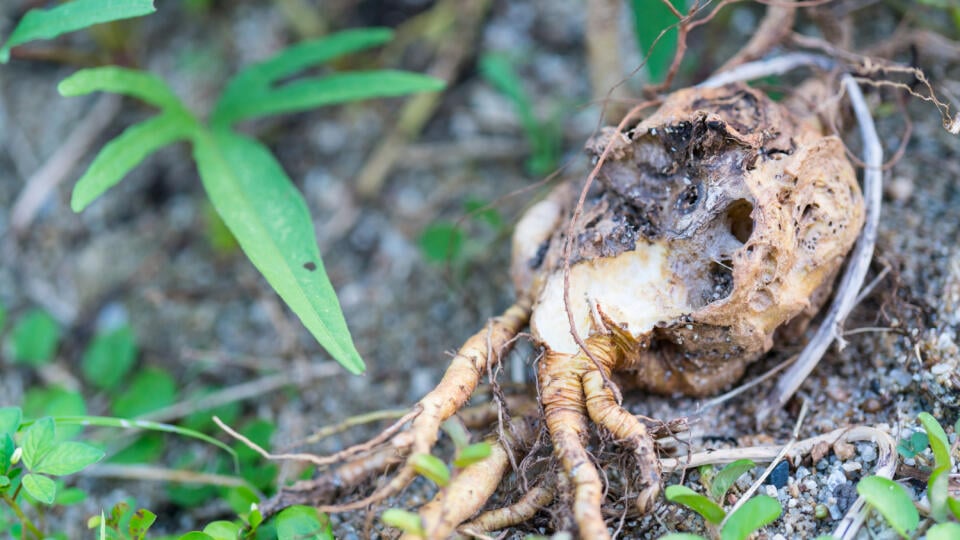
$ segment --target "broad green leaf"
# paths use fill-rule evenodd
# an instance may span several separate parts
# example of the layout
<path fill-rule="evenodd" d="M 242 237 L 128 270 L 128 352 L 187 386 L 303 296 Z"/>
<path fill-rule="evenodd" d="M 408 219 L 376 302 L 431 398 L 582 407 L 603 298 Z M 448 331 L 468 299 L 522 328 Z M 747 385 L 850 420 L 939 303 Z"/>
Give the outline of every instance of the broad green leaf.
<path fill-rule="evenodd" d="M 721 540 L 744 540 L 754 532 L 774 521 L 781 515 L 782 508 L 779 502 L 774 498 L 764 495 L 757 495 L 745 503 L 728 518 L 721 531 Z"/>
<path fill-rule="evenodd" d="M 146 15 L 154 12 L 153 0 L 75 0 L 47 9 L 34 9 L 28 12 L 18 24 L 0 51 L 0 63 L 6 63 L 9 59 L 9 52 L 12 47 L 34 40 L 51 38 L 101 23 Z"/>
<path fill-rule="evenodd" d="M 251 92 L 236 101 L 222 102 L 211 121 L 214 126 L 226 127 L 235 122 L 260 116 L 302 111 L 322 106 L 381 97 L 394 97 L 420 92 L 437 91 L 443 89 L 444 83 L 438 79 L 415 73 L 390 70 L 358 71 L 334 74 L 318 78 L 309 78 L 297 80 L 257 93 Z"/>
<path fill-rule="evenodd" d="M 56 437 L 55 425 L 53 419 L 49 417 L 45 417 L 36 421 L 25 430 L 22 443 L 23 453 L 22 459 L 24 464 L 28 470 L 33 471 L 53 449 L 56 445 L 55 437 Z"/>
<path fill-rule="evenodd" d="M 729 489 L 741 476 L 755 467 L 755 463 L 751 460 L 747 459 L 740 459 L 726 465 L 715 476 L 710 487 L 710 493 L 712 498 L 716 501 L 721 501 Z"/>
<path fill-rule="evenodd" d="M 936 522 L 941 522 L 945 520 L 949 510 L 948 505 L 950 467 L 946 466 L 937 469 L 932 473 L 928 481 L 927 495 L 930 505 L 930 514 Z"/>
<path fill-rule="evenodd" d="M 188 114 L 180 100 L 162 79 L 148 72 L 114 66 L 107 66 L 80 70 L 62 81 L 58 86 L 58 90 L 62 95 L 67 97 L 83 95 L 98 91 L 114 93 L 136 98 L 160 108 L 171 111 L 178 111 L 184 114 Z"/>
<path fill-rule="evenodd" d="M 138 353 L 135 335 L 129 326 L 123 326 L 113 330 L 96 334 L 84 353 L 81 362 L 82 371 L 86 380 L 94 386 L 103 389 L 112 389 L 126 376 L 136 359 Z"/>
<path fill-rule="evenodd" d="M 396 528 L 410 535 L 421 537 L 425 537 L 426 535 L 420 515 L 416 513 L 395 508 L 391 508 L 384 511 L 381 515 L 381 520 L 385 525 Z"/>
<path fill-rule="evenodd" d="M 438 458 L 430 454 L 421 453 L 411 456 L 409 462 L 417 473 L 432 481 L 441 487 L 448 485 L 450 480 L 450 472 L 447 466 Z"/>
<path fill-rule="evenodd" d="M 858 493 L 885 518 L 888 524 L 904 538 L 909 538 L 909 533 L 919 525 L 919 514 L 913 503 L 912 498 L 902 486 L 886 478 L 877 476 L 870 476 L 861 479 L 857 486 Z"/>
<path fill-rule="evenodd" d="M 11 332 L 9 339 L 11 348 L 12 358 L 14 362 L 38 365 L 50 362 L 53 358 L 58 346 L 61 334 L 61 329 L 58 323 L 45 311 L 38 309 L 32 309 L 19 318 Z"/>
<path fill-rule="evenodd" d="M 490 442 L 481 442 L 469 445 L 460 449 L 453 463 L 454 467 L 462 468 L 483 460 L 491 455 L 492 449 Z"/>
<path fill-rule="evenodd" d="M 924 427 L 928 437 L 930 446 L 933 452 L 937 469 L 945 467 L 949 469 L 952 465 L 950 453 L 950 445 L 946 434 L 944 430 L 937 420 L 931 414 L 922 411 L 918 416 L 918 419 Z"/>
<path fill-rule="evenodd" d="M 48 504 L 54 503 L 56 492 L 56 485 L 53 480 L 45 476 L 34 474 L 26 474 L 22 480 L 22 484 L 25 490 L 34 498 L 39 501 Z"/>
<path fill-rule="evenodd" d="M 927 532 L 926 540 L 955 540 L 960 539 L 960 524 L 952 522 L 948 522 L 946 523 L 940 523 L 930 528 Z"/>
<path fill-rule="evenodd" d="M 193 531 L 185 534 L 178 537 L 178 540 L 218 540 L 205 533 L 197 531 Z"/>
<path fill-rule="evenodd" d="M 84 443 L 75 441 L 67 441 L 59 444 L 49 451 L 32 471 L 57 476 L 61 476 L 73 474 L 100 460 L 104 457 L 104 452 L 99 449 Z"/>
<path fill-rule="evenodd" d="M 314 507 L 300 506 L 291 506 L 278 514 L 275 522 L 279 539 L 328 540 L 334 540 L 334 538 L 329 520 L 326 515 L 319 513 Z"/>
<path fill-rule="evenodd" d="M 660 82 L 664 79 L 672 61 L 676 47 L 677 39 L 677 32 L 676 28 L 667 29 L 679 21 L 670 9 L 659 1 L 641 0 L 630 0 L 633 13 L 634 28 L 641 57 L 647 57 L 646 67 L 652 82 Z M 684 2 L 677 0 L 670 1 L 682 14 L 684 11 Z M 665 29 L 663 36 L 659 37 Z"/>
<path fill-rule="evenodd" d="M 174 109 L 127 128 L 122 134 L 112 140 L 101 150 L 82 177 L 77 182 L 72 193 L 71 207 L 76 213 L 81 211 L 111 187 L 121 181 L 125 175 L 138 165 L 149 155 L 167 145 L 186 138 L 196 127 L 196 122 L 188 115 Z"/>
<path fill-rule="evenodd" d="M 335 293 L 325 271 L 320 255 L 311 218 L 305 202 L 277 161 L 261 143 L 225 130 L 201 133 L 195 140 L 194 154 L 204 186 L 214 206 L 252 262 L 323 347 L 351 373 L 358 374 L 364 371 L 364 364 L 354 346 Z"/>
<path fill-rule="evenodd" d="M 687 507 L 695 511 L 711 523 L 718 524 L 722 522 L 726 515 L 725 511 L 718 505 L 707 497 L 696 492 L 691 489 L 681 485 L 670 485 L 665 490 L 665 497 L 670 501 Z"/>
<path fill-rule="evenodd" d="M 112 405 L 112 411 L 115 416 L 126 418 L 134 418 L 171 405 L 175 402 L 177 393 L 177 384 L 171 375 L 165 370 L 155 367 L 149 367 L 139 372 L 120 395 L 115 399 Z"/>
<path fill-rule="evenodd" d="M 18 407 L 4 407 L 0 409 L 0 434 L 15 434 L 22 420 L 22 410 Z"/>
<path fill-rule="evenodd" d="M 420 235 L 419 242 L 420 247 L 426 259 L 432 262 L 440 263 L 458 260 L 463 251 L 464 237 L 463 233 L 455 224 L 442 221 L 437 221 L 427 226 Z"/>
<path fill-rule="evenodd" d="M 6 478 L 6 476 L 1 476 L 6 474 L 11 465 L 10 461 L 16 449 L 16 444 L 11 434 L 7 433 L 0 433 L 0 478 Z"/>
<path fill-rule="evenodd" d="M 241 527 L 238 524 L 228 521 L 221 520 L 212 522 L 204 527 L 203 532 L 217 540 L 235 540 L 240 538 Z"/>

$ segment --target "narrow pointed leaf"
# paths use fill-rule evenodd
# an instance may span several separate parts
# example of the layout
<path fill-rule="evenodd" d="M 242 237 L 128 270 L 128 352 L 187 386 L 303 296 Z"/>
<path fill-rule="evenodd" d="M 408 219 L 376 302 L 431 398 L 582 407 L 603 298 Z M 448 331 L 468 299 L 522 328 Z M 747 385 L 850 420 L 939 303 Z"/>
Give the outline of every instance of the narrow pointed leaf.
<path fill-rule="evenodd" d="M 382 97 L 400 96 L 418 92 L 437 91 L 444 87 L 444 81 L 420 74 L 391 70 L 352 72 L 333 74 L 325 77 L 297 80 L 261 93 L 254 93 L 221 103 L 212 121 L 216 125 L 224 126 L 241 120 L 267 115 L 303 111 L 321 106 Z"/>
<path fill-rule="evenodd" d="M 336 295 L 323 266 L 316 240 L 312 221 L 305 201 L 270 152 L 260 143 L 225 130 L 200 133 L 194 141 L 194 153 L 203 183 L 212 203 L 251 261 L 330 355 L 354 374 L 363 373 L 364 364 L 354 346 Z"/>
<path fill-rule="evenodd" d="M 25 490 L 33 497 L 39 501 L 51 505 L 54 501 L 56 493 L 56 483 L 50 478 L 45 476 L 34 474 L 26 474 L 22 480 L 22 484 Z"/>
<path fill-rule="evenodd" d="M 12 47 L 34 40 L 51 38 L 101 23 L 146 15 L 154 12 L 153 0 L 75 0 L 47 9 L 34 9 L 28 12 L 18 24 L 0 51 L 0 63 L 6 63 L 9 59 L 9 52 Z"/>
<path fill-rule="evenodd" d="M 781 515 L 782 508 L 779 502 L 774 498 L 764 495 L 758 495 L 746 502 L 728 518 L 721 531 L 721 540 L 744 540 L 754 532 L 774 521 Z"/>
<path fill-rule="evenodd" d="M 930 506 L 930 514 L 936 522 L 941 522 L 945 520 L 949 510 L 948 506 L 949 482 L 950 471 L 949 467 L 940 467 L 931 474 L 928 481 L 927 496 Z"/>
<path fill-rule="evenodd" d="M 71 207 L 75 212 L 79 212 L 110 188 L 119 182 L 130 171 L 138 165 L 149 155 L 167 145 L 187 137 L 194 125 L 193 120 L 187 116 L 174 111 L 168 112 L 127 128 L 122 134 L 109 142 L 99 153 L 83 176 L 78 181 L 72 193 Z"/>
<path fill-rule="evenodd" d="M 35 468 L 35 472 L 43 473 L 55 476 L 62 476 L 76 473 L 88 466 L 101 460 L 104 456 L 104 452 L 97 448 L 80 442 L 72 441 L 67 441 L 59 444 L 49 451 Z"/>
<path fill-rule="evenodd" d="M 740 459 L 726 465 L 716 474 L 710 487 L 710 493 L 713 499 L 720 502 L 724 496 L 732 485 L 744 474 L 756 466 L 752 460 L 746 459 Z"/>
<path fill-rule="evenodd" d="M 666 488 L 665 493 L 665 497 L 670 501 L 687 507 L 693 510 L 710 522 L 716 524 L 721 523 L 726 515 L 725 511 L 718 505 L 707 497 L 696 492 L 685 486 L 679 485 L 671 485 Z"/>
<path fill-rule="evenodd" d="M 185 111 L 183 104 L 163 80 L 156 76 L 147 72 L 114 66 L 108 66 L 80 70 L 64 80 L 58 86 L 58 90 L 62 95 L 67 97 L 83 95 L 98 91 L 110 92 L 136 98 L 163 109 L 167 109 Z"/>
<path fill-rule="evenodd" d="M 956 519 L 960 520 L 960 500 L 950 497 L 947 501 L 947 505 L 950 511 Z"/>
<path fill-rule="evenodd" d="M 930 446 L 933 452 L 935 460 L 935 468 L 951 468 L 950 445 L 946 434 L 944 430 L 937 420 L 931 414 L 922 411 L 918 416 L 918 419 L 924 427 L 928 437 Z"/>
<path fill-rule="evenodd" d="M 27 469 L 32 471 L 42 462 L 44 458 L 55 446 L 55 425 L 53 419 L 49 417 L 45 417 L 36 421 L 25 430 L 23 442 L 23 454 L 22 458 Z"/>
<path fill-rule="evenodd" d="M 905 538 L 909 538 L 909 532 L 917 528 L 919 524 L 919 514 L 913 503 L 912 498 L 902 486 L 891 480 L 878 476 L 870 476 L 861 479 L 857 486 L 858 493 L 873 507 L 881 514 L 892 528 Z"/>

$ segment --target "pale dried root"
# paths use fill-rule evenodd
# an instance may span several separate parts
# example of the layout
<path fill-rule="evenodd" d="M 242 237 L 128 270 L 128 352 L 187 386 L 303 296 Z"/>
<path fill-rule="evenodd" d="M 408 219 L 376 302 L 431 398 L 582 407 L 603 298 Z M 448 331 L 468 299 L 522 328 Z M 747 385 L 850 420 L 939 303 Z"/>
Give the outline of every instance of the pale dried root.
<path fill-rule="evenodd" d="M 476 536 L 518 525 L 532 519 L 536 513 L 551 503 L 556 495 L 556 487 L 549 477 L 542 485 L 535 486 L 526 493 L 514 504 L 485 512 L 458 528 L 461 533 L 470 536 Z"/>
<path fill-rule="evenodd" d="M 439 384 L 420 401 L 417 406 L 421 412 L 413 421 L 410 428 L 394 437 L 390 444 L 406 455 L 429 453 L 438 438 L 441 424 L 459 410 L 467 401 L 492 363 L 499 362 L 501 355 L 508 351 L 517 335 L 530 319 L 531 303 L 528 298 L 521 298 L 500 316 L 491 320 L 485 328 L 468 339 L 455 356 Z M 396 494 L 410 483 L 417 475 L 410 463 L 406 461 L 390 482 L 363 499 L 339 505 L 327 507 L 327 511 L 337 512 L 361 509 Z"/>

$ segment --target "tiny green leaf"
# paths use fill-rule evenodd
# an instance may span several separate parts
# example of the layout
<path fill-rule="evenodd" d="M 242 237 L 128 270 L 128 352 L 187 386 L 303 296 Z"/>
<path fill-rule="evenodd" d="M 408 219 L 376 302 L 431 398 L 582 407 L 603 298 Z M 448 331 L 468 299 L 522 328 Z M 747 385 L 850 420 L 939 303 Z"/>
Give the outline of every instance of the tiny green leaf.
<path fill-rule="evenodd" d="M 710 495 L 716 501 L 721 501 L 729 489 L 741 476 L 755 467 L 755 463 L 751 460 L 747 459 L 740 459 L 726 465 L 715 476 L 710 487 Z"/>
<path fill-rule="evenodd" d="M 80 212 L 106 191 L 122 180 L 124 176 L 138 165 L 150 154 L 171 143 L 187 138 L 192 130 L 196 128 L 196 121 L 189 116 L 178 111 L 169 111 L 130 127 L 103 147 L 82 177 L 77 182 L 72 193 L 71 208 L 76 212 Z"/>
<path fill-rule="evenodd" d="M 22 420 L 22 410 L 18 407 L 4 407 L 0 409 L 0 434 L 15 434 Z"/>
<path fill-rule="evenodd" d="M 928 481 L 927 495 L 930 505 L 930 513 L 934 520 L 940 522 L 945 520 L 949 510 L 948 505 L 950 467 L 941 467 L 933 471 Z"/>
<path fill-rule="evenodd" d="M 252 262 L 323 347 L 353 374 L 364 372 L 364 364 L 354 346 L 335 293 L 325 271 L 317 245 L 313 223 L 304 200 L 268 149 L 258 142 L 228 131 L 205 132 L 194 140 L 194 152 L 203 184 L 214 206 Z"/>
<path fill-rule="evenodd" d="M 113 330 L 96 334 L 84 353 L 81 362 L 82 371 L 86 380 L 93 385 L 102 389 L 112 389 L 126 376 L 136 359 L 137 351 L 136 338 L 130 326 L 123 326 Z"/>
<path fill-rule="evenodd" d="M 34 498 L 39 501 L 48 504 L 54 503 L 56 492 L 56 485 L 53 480 L 45 476 L 34 474 L 26 474 L 22 479 L 22 484 L 25 490 Z"/>
<path fill-rule="evenodd" d="M 906 458 L 912 458 L 925 450 L 929 443 L 929 440 L 926 434 L 922 432 L 914 432 L 909 438 L 901 440 L 896 447 L 899 454 Z"/>
<path fill-rule="evenodd" d="M 229 521 L 219 520 L 210 523 L 204 527 L 203 532 L 217 540 L 235 540 L 240 538 L 241 527 L 237 524 Z"/>
<path fill-rule="evenodd" d="M 726 515 L 725 511 L 718 505 L 707 497 L 696 492 L 686 486 L 678 485 L 670 485 L 665 490 L 665 497 L 670 501 L 687 507 L 693 510 L 710 522 L 716 524 L 720 524 L 724 519 Z"/>
<path fill-rule="evenodd" d="M 952 465 L 950 453 L 950 445 L 946 434 L 944 430 L 937 420 L 931 414 L 922 411 L 918 416 L 918 419 L 924 427 L 928 437 L 931 448 L 933 452 L 937 469 L 945 467 L 949 469 Z"/>
<path fill-rule="evenodd" d="M 858 493 L 885 518 L 892 528 L 905 538 L 909 538 L 909 532 L 915 529 L 919 523 L 919 514 L 914 505 L 911 497 L 902 486 L 886 478 L 877 476 L 871 476 L 861 479 L 857 486 Z"/>
<path fill-rule="evenodd" d="M 416 513 L 394 508 L 384 511 L 381 515 L 381 521 L 388 526 L 396 528 L 408 534 L 425 538 L 426 534 L 420 516 Z"/>
<path fill-rule="evenodd" d="M 45 455 L 32 471 L 57 476 L 61 476 L 73 474 L 100 460 L 104 457 L 104 452 L 99 449 L 84 443 L 73 441 L 66 441 L 57 445 Z"/>
<path fill-rule="evenodd" d="M 0 475 L 0 491 L 7 489 L 11 484 L 10 478 L 5 475 L 1 474 Z"/>
<path fill-rule="evenodd" d="M 757 495 L 745 503 L 728 518 L 721 531 L 721 540 L 744 540 L 754 532 L 774 521 L 781 515 L 782 508 L 779 502 L 774 498 L 764 495 Z"/>
<path fill-rule="evenodd" d="M 181 101 L 161 78 L 147 72 L 114 66 L 103 67 L 83 69 L 73 74 L 61 82 L 58 86 L 58 91 L 64 96 L 69 97 L 83 95 L 98 91 L 114 93 L 136 98 L 162 109 L 187 113 Z"/>
<path fill-rule="evenodd" d="M 45 311 L 38 309 L 32 309 L 22 316 L 16 323 L 11 333 L 12 358 L 14 362 L 38 365 L 50 362 L 53 358 L 59 343 L 61 332 L 59 324 Z"/>
<path fill-rule="evenodd" d="M 458 453 L 456 458 L 453 463 L 454 467 L 463 468 L 481 461 L 490 456 L 493 448 L 489 442 L 479 442 L 463 447 Z"/>
<path fill-rule="evenodd" d="M 441 487 L 448 485 L 450 480 L 450 472 L 446 465 L 438 458 L 429 454 L 422 453 L 411 456 L 410 462 L 416 472 L 432 481 Z"/>
<path fill-rule="evenodd" d="M 927 531 L 927 540 L 957 540 L 960 536 L 960 524 L 951 522 L 950 522 L 936 524 Z"/>
<path fill-rule="evenodd" d="M 148 367 L 137 374 L 129 385 L 112 403 L 112 411 L 117 417 L 132 418 L 169 406 L 175 402 L 177 393 L 177 384 L 171 375 L 165 370 L 155 367 Z"/>
<path fill-rule="evenodd" d="M 27 469 L 33 471 L 54 448 L 56 434 L 54 420 L 47 416 L 36 421 L 25 430 L 22 447 L 23 447 L 23 462 Z"/>
<path fill-rule="evenodd" d="M 437 221 L 427 226 L 421 234 L 419 244 L 426 259 L 432 262 L 439 263 L 456 260 L 460 257 L 463 249 L 464 237 L 462 231 L 454 224 L 441 221 Z"/>
<path fill-rule="evenodd" d="M 35 40 L 44 39 L 51 39 L 60 35 L 102 23 L 146 15 L 154 12 L 153 0 L 75 0 L 47 9 L 36 8 L 28 12 L 18 24 L 7 41 L 0 50 L 0 63 L 6 63 L 9 59 L 9 52 L 12 47 Z"/>
<path fill-rule="evenodd" d="M 292 506 L 279 513 L 276 518 L 276 525 L 278 538 L 291 539 L 318 540 L 334 540 L 334 538 L 329 520 L 324 514 L 320 514 L 315 508 L 304 506 Z"/>

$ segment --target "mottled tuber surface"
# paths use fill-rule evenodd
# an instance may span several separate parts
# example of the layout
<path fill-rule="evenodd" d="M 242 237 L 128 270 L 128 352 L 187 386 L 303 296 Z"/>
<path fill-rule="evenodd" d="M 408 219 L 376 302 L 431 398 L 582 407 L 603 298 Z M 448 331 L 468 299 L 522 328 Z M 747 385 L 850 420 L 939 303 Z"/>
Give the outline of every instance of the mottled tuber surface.
<path fill-rule="evenodd" d="M 389 438 L 394 458 L 373 461 L 349 450 L 338 455 L 346 462 L 326 475 L 327 484 L 343 485 L 345 477 L 373 477 L 389 465 L 412 455 L 432 452 L 441 423 L 461 410 L 481 380 L 527 326 L 544 354 L 538 365 L 539 409 L 503 421 L 493 460 L 469 466 L 420 513 L 428 538 L 447 538 L 460 527 L 471 534 L 512 525 L 554 498 L 570 507 L 580 538 L 609 538 L 603 507 L 606 488 L 589 449 L 594 433 L 607 434 L 630 453 L 634 470 L 621 471 L 636 486 L 635 509 L 649 511 L 661 489 L 659 462 L 648 427 L 620 405 L 617 385 L 628 384 L 653 392 L 703 395 L 729 385 L 741 376 L 746 365 L 771 348 L 779 337 L 797 337 L 828 297 L 833 280 L 863 225 L 863 199 L 839 138 L 825 135 L 814 115 L 795 111 L 744 85 L 731 85 L 714 89 L 685 89 L 668 96 L 658 111 L 625 133 L 608 128 L 587 145 L 595 161 L 606 155 L 578 213 L 576 208 L 583 181 L 561 185 L 523 216 L 514 233 L 512 276 L 519 300 L 463 345 L 438 386 L 418 403 L 419 412 L 409 428 Z M 540 482 L 514 505 L 477 514 L 509 469 L 508 456 L 519 463 L 532 442 L 531 417 L 545 426 L 558 468 L 540 467 Z M 332 511 L 365 508 L 403 489 L 417 474 L 409 461 L 403 461 L 395 475 L 367 498 L 323 508 Z M 299 502 L 308 489 L 303 486 L 282 493 L 280 503 Z"/>

